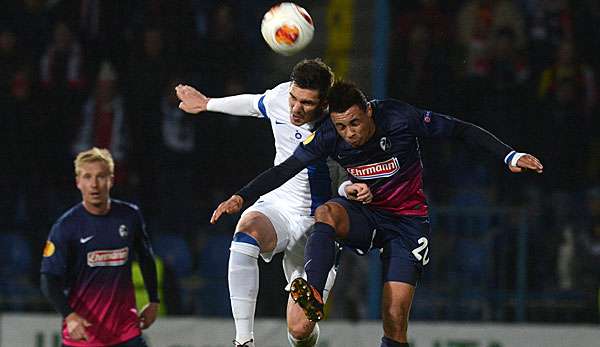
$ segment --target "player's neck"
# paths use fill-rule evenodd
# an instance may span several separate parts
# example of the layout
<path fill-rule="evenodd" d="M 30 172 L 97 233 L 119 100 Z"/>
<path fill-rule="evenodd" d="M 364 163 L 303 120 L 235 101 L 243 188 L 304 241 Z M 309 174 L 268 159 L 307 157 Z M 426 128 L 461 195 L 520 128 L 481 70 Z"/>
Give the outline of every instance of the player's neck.
<path fill-rule="evenodd" d="M 109 213 L 111 206 L 111 202 L 109 198 L 105 203 L 99 204 L 92 204 L 88 203 L 85 201 L 83 201 L 83 205 L 87 212 L 94 215 L 105 215 Z"/>

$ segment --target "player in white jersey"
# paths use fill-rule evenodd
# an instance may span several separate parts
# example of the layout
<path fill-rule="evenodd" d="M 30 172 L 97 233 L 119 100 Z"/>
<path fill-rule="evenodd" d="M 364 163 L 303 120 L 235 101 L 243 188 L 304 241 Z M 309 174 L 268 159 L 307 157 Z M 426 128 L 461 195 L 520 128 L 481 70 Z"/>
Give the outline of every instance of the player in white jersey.
<path fill-rule="evenodd" d="M 331 195 L 331 183 L 328 166 L 325 161 L 302 171 L 279 188 L 263 196 L 253 205 L 244 211 L 236 227 L 230 250 L 228 276 L 231 305 L 236 329 L 235 346 L 254 346 L 253 328 L 255 308 L 259 285 L 258 255 L 269 263 L 275 253 L 284 252 L 283 267 L 288 284 L 298 276 L 305 276 L 303 255 L 309 229 L 314 223 L 313 212 L 319 205 L 327 201 Z M 293 69 L 290 82 L 282 83 L 262 94 L 244 94 L 219 98 L 209 98 L 190 86 L 176 86 L 176 92 L 181 102 L 179 107 L 189 113 L 211 111 L 240 116 L 251 116 L 268 119 L 271 123 L 276 148 L 275 165 L 289 158 L 297 146 L 309 136 L 322 119 L 327 106 L 325 99 L 334 77 L 330 68 L 319 59 L 300 61 Z M 288 336 L 291 346 L 316 346 L 319 334 L 318 326 L 307 319 L 302 310 L 294 301 L 288 298 L 287 312 Z M 324 294 L 325 298 L 333 285 L 335 274 L 335 267 L 331 269 Z"/>

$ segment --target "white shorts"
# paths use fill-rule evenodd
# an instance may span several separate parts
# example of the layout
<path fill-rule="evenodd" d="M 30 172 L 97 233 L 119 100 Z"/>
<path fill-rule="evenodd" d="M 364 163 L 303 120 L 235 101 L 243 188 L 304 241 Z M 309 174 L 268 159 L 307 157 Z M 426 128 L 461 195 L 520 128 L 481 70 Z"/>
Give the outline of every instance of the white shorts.
<path fill-rule="evenodd" d="M 288 283 L 285 288 L 289 292 L 289 286 L 291 281 L 298 277 L 302 277 L 306 279 L 306 275 L 304 271 L 304 250 L 307 240 L 307 233 L 314 223 L 314 216 L 302 215 L 290 208 L 286 208 L 286 205 L 280 199 L 265 199 L 261 197 L 258 201 L 248 208 L 242 213 L 242 217 L 248 213 L 253 212 L 259 212 L 269 219 L 275 230 L 277 237 L 277 243 L 273 251 L 260 254 L 265 262 L 270 262 L 276 253 L 285 252 L 282 263 L 285 276 Z M 326 300 L 330 290 L 333 286 L 336 274 L 337 266 L 334 266 L 330 271 L 324 292 L 324 299 Z"/>

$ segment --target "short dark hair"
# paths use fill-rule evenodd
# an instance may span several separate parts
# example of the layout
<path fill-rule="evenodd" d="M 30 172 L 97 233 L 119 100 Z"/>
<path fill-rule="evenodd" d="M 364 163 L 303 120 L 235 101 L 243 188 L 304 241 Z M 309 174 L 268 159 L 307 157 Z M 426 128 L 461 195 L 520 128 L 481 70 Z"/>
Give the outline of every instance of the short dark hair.
<path fill-rule="evenodd" d="M 333 83 L 334 75 L 332 69 L 319 58 L 313 59 L 305 59 L 296 64 L 293 69 L 291 75 L 291 81 L 295 83 L 299 88 L 317 90 L 319 93 L 319 98 L 323 99 L 327 97 L 330 88 Z"/>
<path fill-rule="evenodd" d="M 330 89 L 328 96 L 329 112 L 343 113 L 355 104 L 362 110 L 366 112 L 368 103 L 365 94 L 352 82 L 340 80 L 335 82 Z"/>

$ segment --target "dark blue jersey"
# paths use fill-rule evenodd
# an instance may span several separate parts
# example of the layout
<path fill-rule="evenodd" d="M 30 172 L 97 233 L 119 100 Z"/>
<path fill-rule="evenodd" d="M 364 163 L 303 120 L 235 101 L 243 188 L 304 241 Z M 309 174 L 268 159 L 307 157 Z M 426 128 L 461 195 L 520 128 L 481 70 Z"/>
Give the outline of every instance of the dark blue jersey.
<path fill-rule="evenodd" d="M 339 136 L 332 121 L 328 119 L 296 149 L 291 158 L 264 172 L 236 193 L 246 201 L 250 201 L 280 185 L 304 167 L 329 156 L 347 170 L 353 182 L 362 182 L 367 184 L 373 194 L 373 200 L 369 206 L 400 215 L 425 216 L 428 210 L 423 189 L 422 174 L 423 170 L 420 155 L 418 138 L 437 138 L 452 137 L 489 151 L 502 160 L 512 149 L 487 131 L 474 125 L 446 115 L 420 109 L 396 100 L 375 100 L 370 102 L 376 129 L 374 135 L 364 144 L 355 148 Z"/>
<path fill-rule="evenodd" d="M 88 342 L 71 341 L 63 326 L 63 340 L 65 344 L 74 346 L 105 345 L 117 344 L 140 335 L 131 272 L 131 264 L 134 253 L 142 257 L 152 257 L 152 250 L 141 213 L 135 205 L 112 199 L 109 213 L 105 215 L 95 215 L 88 213 L 81 202 L 68 211 L 54 224 L 48 238 L 41 267 L 41 272 L 63 278 L 68 291 L 68 304 L 76 312 L 90 322 L 92 326 L 86 329 L 89 338 Z"/>

